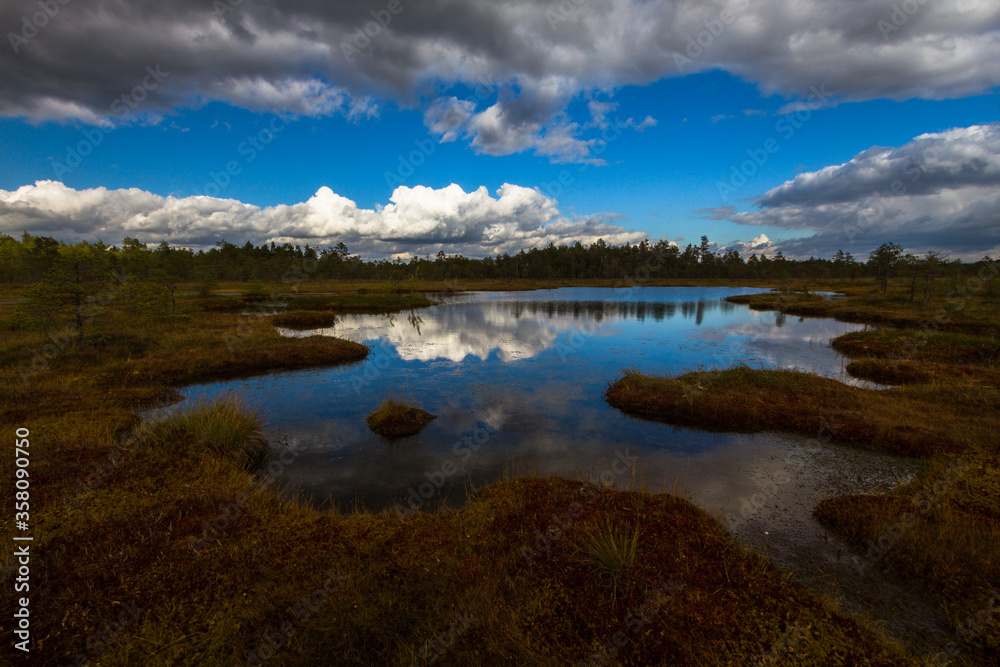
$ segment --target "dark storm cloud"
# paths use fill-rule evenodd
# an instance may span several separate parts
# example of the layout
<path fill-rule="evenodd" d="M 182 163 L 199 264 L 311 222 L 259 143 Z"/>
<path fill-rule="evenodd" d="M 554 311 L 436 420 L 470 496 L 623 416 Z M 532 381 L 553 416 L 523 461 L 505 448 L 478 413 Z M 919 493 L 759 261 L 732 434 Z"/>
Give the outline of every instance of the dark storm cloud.
<path fill-rule="evenodd" d="M 574 96 L 719 67 L 789 98 L 807 96 L 810 86 L 822 84 L 840 100 L 960 96 L 994 89 L 1000 80 L 1000 8 L 990 3 L 948 3 L 913 0 L 892 4 L 867 0 L 846 3 L 797 0 L 754 2 L 747 0 L 582 0 L 498 2 L 494 0 L 387 0 L 345 3 L 298 0 L 288 2 L 183 0 L 164 2 L 153 0 L 40 0 L 58 11 L 48 18 L 37 0 L 13 0 L 0 5 L 0 28 L 6 38 L 0 49 L 0 113 L 37 120 L 77 118 L 94 124 L 114 115 L 109 105 L 141 82 L 146 67 L 158 65 L 170 75 L 140 106 L 149 115 L 216 99 L 250 109 L 320 115 L 374 113 L 373 98 L 426 108 L 442 90 L 459 83 L 488 89 L 463 120 L 452 115 L 441 136 L 464 136 L 480 152 L 498 155 L 531 149 L 556 161 L 587 161 L 595 142 L 562 113 Z"/>

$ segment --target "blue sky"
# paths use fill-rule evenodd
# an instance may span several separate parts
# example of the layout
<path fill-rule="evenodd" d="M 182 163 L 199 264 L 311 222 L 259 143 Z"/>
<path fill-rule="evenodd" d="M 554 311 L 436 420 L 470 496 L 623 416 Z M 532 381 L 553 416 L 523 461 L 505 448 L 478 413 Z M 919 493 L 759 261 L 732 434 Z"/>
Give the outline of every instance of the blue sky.
<path fill-rule="evenodd" d="M 313 55 L 289 55 L 278 69 L 244 54 L 274 36 L 249 0 L 219 17 L 197 7 L 142 19 L 131 13 L 86 14 L 95 37 L 119 24 L 152 31 L 156 21 L 221 32 L 245 61 L 207 65 L 190 56 L 197 42 L 140 46 L 126 39 L 118 49 L 56 40 L 73 23 L 69 4 L 28 42 L 1 44 L 0 84 L 0 231 L 46 233 L 65 239 L 102 237 L 112 243 L 129 234 L 153 243 L 164 238 L 183 245 L 211 245 L 213 236 L 235 241 L 293 240 L 321 244 L 343 240 L 368 256 L 446 251 L 478 255 L 553 242 L 658 238 L 697 243 L 700 235 L 740 250 L 826 255 L 842 245 L 860 255 L 880 240 L 897 240 L 916 252 L 951 243 L 956 220 L 962 223 L 962 238 L 944 249 L 958 256 L 982 255 L 1000 246 L 996 218 L 969 215 L 989 208 L 999 115 L 996 72 L 919 66 L 900 71 L 900 54 L 920 55 L 928 34 L 985 48 L 998 10 L 960 26 L 945 10 L 924 10 L 878 43 L 885 7 L 866 2 L 873 20 L 855 50 L 888 49 L 883 67 L 856 64 L 850 45 L 812 55 L 762 51 L 755 65 L 755 36 L 738 34 L 740 17 L 708 45 L 712 48 L 684 74 L 670 57 L 722 11 L 751 12 L 745 0 L 699 4 L 704 17 L 687 30 L 675 19 L 676 51 L 662 46 L 658 64 L 623 40 L 647 39 L 642 23 L 677 11 L 684 2 L 636 3 L 623 0 L 586 3 L 542 32 L 553 44 L 595 57 L 592 68 L 549 60 L 455 45 L 446 25 L 432 36 L 420 31 L 420 5 L 402 5 L 398 15 L 347 65 L 315 65 Z M 833 212 L 824 192 L 810 191 L 811 205 L 794 190 L 836 173 L 869 174 L 895 162 L 918 159 L 928 192 L 895 196 L 877 220 L 864 213 L 864 202 L 877 201 L 879 178 L 858 183 L 855 195 Z M 331 63 L 354 29 L 388 4 L 374 2 L 353 16 L 286 16 L 289 23 L 324 26 L 329 34 L 300 39 L 303 50 L 325 44 Z M 476 59 L 480 74 L 456 74 L 449 57 L 426 57 L 411 77 L 386 72 L 399 56 L 387 47 L 390 41 L 422 51 L 430 44 L 464 49 L 461 62 Z M 559 29 L 605 10 L 634 11 L 633 23 L 622 21 L 620 42 L 606 47 L 607 33 L 569 39 Z M 823 14 L 822 3 L 787 0 L 850 35 L 841 13 Z M 813 80 L 831 97 L 820 109 L 798 111 L 787 105 L 812 99 Z M 0 11 L 0 27 L 21 26 L 33 3 Z M 109 105 L 122 94 L 134 96 L 136 109 L 123 116 Z M 890 151 L 868 162 L 852 160 L 874 146 Z M 792 40 L 814 28 L 774 25 Z M 489 35 L 499 37 L 524 15 L 512 14 Z M 251 142 L 269 127 L 279 129 L 268 144 Z M 324 187 L 337 197 L 306 205 Z M 534 192 L 511 191 L 505 201 L 498 191 L 506 183 Z M 601 63 L 609 54 L 626 62 L 615 70 Z M 485 186 L 487 195 L 467 200 L 449 185 L 468 195 Z M 971 171 L 977 176 L 961 183 L 947 175 Z M 340 212 L 341 197 L 355 202 L 357 211 Z M 72 147 L 90 152 L 73 167 Z M 162 78 L 149 79 L 149 62 L 158 64 Z M 390 201 L 398 187 L 421 189 Z M 843 234 L 860 219 L 865 234 Z M 412 156 L 421 164 L 401 167 L 400 156 Z M 733 170 L 751 174 L 737 188 Z M 108 75 L 101 62 L 112 62 L 121 70 Z M 775 201 L 773 188 L 789 190 Z M 542 13 L 559 5 L 538 3 Z M 207 194 L 219 202 L 190 199 Z M 932 151 L 947 146 L 945 159 Z"/>

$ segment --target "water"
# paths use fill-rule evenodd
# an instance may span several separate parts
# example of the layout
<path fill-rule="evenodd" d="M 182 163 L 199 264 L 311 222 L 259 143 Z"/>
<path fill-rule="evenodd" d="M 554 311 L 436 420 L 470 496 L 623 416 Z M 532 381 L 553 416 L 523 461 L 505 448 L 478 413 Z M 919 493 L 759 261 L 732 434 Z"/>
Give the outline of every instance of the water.
<path fill-rule="evenodd" d="M 771 460 L 808 449 L 806 437 L 712 433 L 629 418 L 605 403 L 601 392 L 627 368 L 673 373 L 744 363 L 763 368 L 796 368 L 851 382 L 843 371 L 844 359 L 828 345 L 829 339 L 863 327 L 824 319 L 805 319 L 755 311 L 723 301 L 724 296 L 761 291 L 756 289 L 647 287 L 622 289 L 572 288 L 526 292 L 491 292 L 442 295 L 436 307 L 394 315 L 345 315 L 332 328 L 315 331 L 282 330 L 285 335 L 334 335 L 366 343 L 373 351 L 364 362 L 340 367 L 287 372 L 188 387 L 183 393 L 192 398 L 208 398 L 233 390 L 264 408 L 273 440 L 285 435 L 297 443 L 295 459 L 282 469 L 283 490 L 326 507 L 404 510 L 463 504 L 469 483 L 477 488 L 511 474 L 552 474 L 610 482 L 620 488 L 641 483 L 649 490 L 683 492 L 720 517 L 756 490 L 755 474 Z M 389 393 L 412 400 L 438 417 L 420 435 L 390 443 L 368 431 L 364 418 Z M 910 471 L 899 459 L 837 447 L 843 454 L 815 467 L 817 475 L 870 476 L 887 484 Z M 616 474 L 615 459 L 629 460 L 628 474 Z"/>

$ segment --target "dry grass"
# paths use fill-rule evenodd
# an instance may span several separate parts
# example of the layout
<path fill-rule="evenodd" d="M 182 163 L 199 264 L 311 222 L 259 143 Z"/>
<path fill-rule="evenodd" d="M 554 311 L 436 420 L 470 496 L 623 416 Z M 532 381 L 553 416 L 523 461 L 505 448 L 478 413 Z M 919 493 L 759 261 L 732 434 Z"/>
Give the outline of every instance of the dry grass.
<path fill-rule="evenodd" d="M 337 316 L 330 312 L 304 311 L 294 311 L 275 314 L 270 317 L 270 321 L 274 326 L 294 328 L 321 328 L 333 326 L 337 320 Z"/>
<path fill-rule="evenodd" d="M 376 294 L 344 294 L 316 297 L 296 297 L 290 300 L 286 307 L 286 311 L 297 311 L 301 310 L 320 311 L 388 312 L 395 312 L 427 307 L 436 303 L 421 295 Z"/>
<path fill-rule="evenodd" d="M 986 443 L 995 443 L 1000 430 L 1000 395 L 994 390 L 976 386 L 948 387 L 922 385 L 879 391 L 848 386 L 838 381 L 796 371 L 750 369 L 744 366 L 724 370 L 695 372 L 675 377 L 648 376 L 631 370 L 606 390 L 607 402 L 629 414 L 709 429 L 745 431 L 784 430 L 900 453 L 918 456 L 977 451 Z"/>
<path fill-rule="evenodd" d="M 889 326 L 898 328 L 918 330 L 933 323 L 933 330 L 994 338 L 1000 337 L 1000 311 L 995 307 L 1000 300 L 991 290 L 973 294 L 967 301 L 960 304 L 948 295 L 953 293 L 946 284 L 935 287 L 933 298 L 909 302 L 908 292 L 902 284 L 895 284 L 886 295 L 874 292 L 869 286 L 836 286 L 849 298 L 842 300 L 827 300 L 806 292 L 777 292 L 727 297 L 728 302 L 748 305 L 751 309 L 780 311 L 790 315 L 813 317 L 832 317 L 842 321 Z"/>
<path fill-rule="evenodd" d="M 382 400 L 377 408 L 366 417 L 366 422 L 372 431 L 386 438 L 393 439 L 416 435 L 436 417 L 418 407 L 409 405 L 400 399 L 389 396 Z"/>
<path fill-rule="evenodd" d="M 184 405 L 180 410 L 172 411 L 160 418 L 144 422 L 132 435 L 132 442 L 138 446 L 167 450 L 179 444 L 232 460 L 239 466 L 249 471 L 254 471 L 261 465 L 269 450 L 268 440 L 262 434 L 263 418 L 257 409 L 251 407 L 236 395 L 225 395 L 213 401 Z"/>

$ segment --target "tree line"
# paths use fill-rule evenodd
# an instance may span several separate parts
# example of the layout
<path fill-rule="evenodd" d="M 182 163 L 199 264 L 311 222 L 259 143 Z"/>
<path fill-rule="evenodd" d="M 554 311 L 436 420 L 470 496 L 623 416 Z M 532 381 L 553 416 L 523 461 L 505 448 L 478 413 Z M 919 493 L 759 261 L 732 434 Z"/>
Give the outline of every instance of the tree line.
<path fill-rule="evenodd" d="M 910 300 L 929 298 L 934 280 L 945 275 L 957 283 L 971 270 L 996 275 L 1000 263 L 986 256 L 977 263 L 965 263 L 932 251 L 921 257 L 905 253 L 898 244 L 884 243 L 861 262 L 840 249 L 831 259 L 792 260 L 778 252 L 773 256 L 752 254 L 747 260 L 734 250 L 714 252 L 706 236 L 683 249 L 664 241 L 612 246 L 600 240 L 592 244 L 556 245 L 478 259 L 444 254 L 400 260 L 364 260 L 340 243 L 324 248 L 283 244 L 237 246 L 224 241 L 205 251 L 173 247 L 164 241 L 152 248 L 135 238 L 125 238 L 119 247 L 99 242 L 63 243 L 52 238 L 24 233 L 20 240 L 0 233 L 0 281 L 25 285 L 14 327 L 41 327 L 57 345 L 83 337 L 89 321 L 110 307 L 130 316 L 173 317 L 176 313 L 176 293 L 182 284 L 207 297 L 223 280 L 247 282 L 244 298 L 267 298 L 263 283 L 301 283 L 313 280 L 386 280 L 388 289 L 399 291 L 416 288 L 422 279 L 453 281 L 484 279 L 608 279 L 618 286 L 640 285 L 649 281 L 680 278 L 803 280 L 873 278 L 884 293 L 890 277 L 903 276 L 909 279 Z"/>
<path fill-rule="evenodd" d="M 688 244 L 684 249 L 664 241 L 613 246 L 599 240 L 593 244 L 553 245 L 477 259 L 443 253 L 413 258 L 366 260 L 351 252 L 343 242 L 323 248 L 289 244 L 237 245 L 223 240 L 205 251 L 171 246 L 165 241 L 151 248 L 137 239 L 126 237 L 120 245 L 107 245 L 101 242 L 63 243 L 52 238 L 24 233 L 20 239 L 0 233 L 0 283 L 33 284 L 71 264 L 77 272 L 125 276 L 162 285 L 169 289 L 182 282 L 208 286 L 221 281 L 279 282 L 292 273 L 300 279 L 378 280 L 382 281 L 433 280 L 451 281 L 485 279 L 606 279 L 629 283 L 652 279 L 701 278 L 723 279 L 806 280 L 875 278 L 884 290 L 890 276 L 907 275 L 926 287 L 934 277 L 961 273 L 966 264 L 933 251 L 921 257 L 906 253 L 898 244 L 884 243 L 862 262 L 840 249 L 830 258 L 789 259 L 779 251 L 772 256 L 754 253 L 745 258 L 735 250 L 713 251 L 708 238 L 703 236 L 699 245 Z M 995 261 L 988 257 L 977 263 Z"/>

